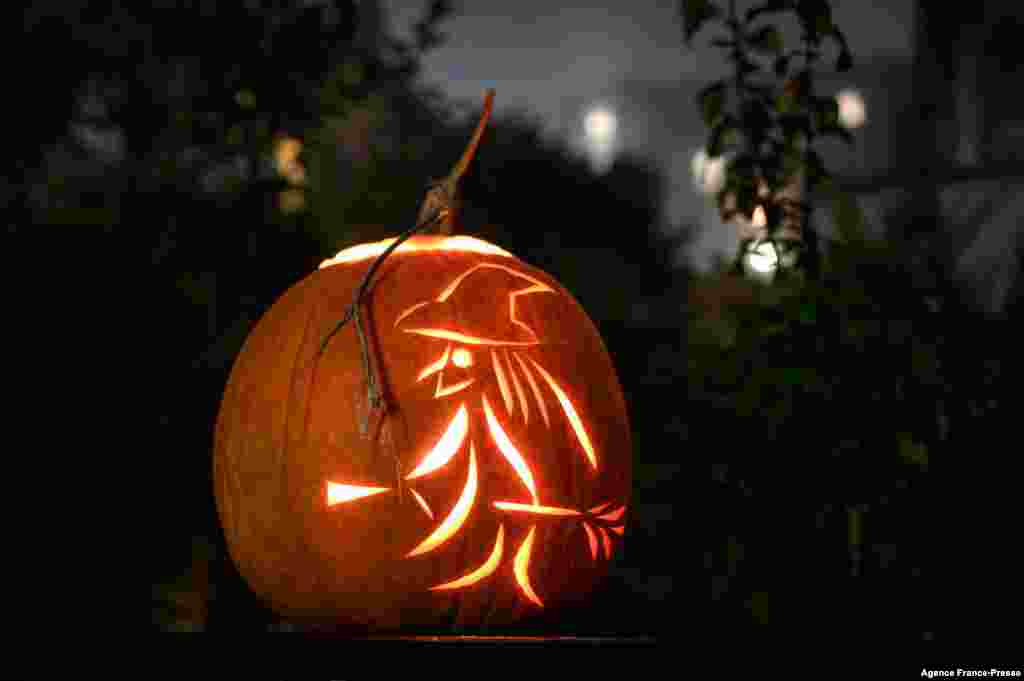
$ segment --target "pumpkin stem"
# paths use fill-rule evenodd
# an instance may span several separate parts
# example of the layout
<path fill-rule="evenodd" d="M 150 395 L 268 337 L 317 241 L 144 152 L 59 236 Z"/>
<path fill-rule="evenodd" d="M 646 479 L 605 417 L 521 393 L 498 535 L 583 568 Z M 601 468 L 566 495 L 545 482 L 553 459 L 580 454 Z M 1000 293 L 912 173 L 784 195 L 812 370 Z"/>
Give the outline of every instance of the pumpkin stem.
<path fill-rule="evenodd" d="M 441 216 L 440 234 L 451 234 L 454 227 L 457 210 L 457 197 L 458 183 L 474 157 L 492 112 L 495 92 L 492 88 L 485 91 L 485 98 L 481 117 L 471 138 L 461 157 L 447 177 L 432 181 L 419 211 L 417 222 L 422 222 L 435 216 Z"/>
<path fill-rule="evenodd" d="M 376 409 L 387 411 L 386 397 L 375 367 L 373 354 L 363 323 L 361 306 L 370 288 L 373 277 L 385 259 L 400 245 L 416 233 L 439 223 L 441 234 L 451 234 L 455 216 L 458 182 L 467 169 L 475 154 L 492 111 L 495 91 L 489 88 L 486 92 L 481 118 L 467 147 L 450 174 L 444 179 L 433 182 L 421 206 L 416 225 L 402 234 L 377 257 L 366 272 L 345 315 L 324 337 L 317 352 L 317 358 L 322 354 L 331 338 L 344 326 L 354 319 L 359 342 L 362 362 L 367 388 L 368 408 L 360 422 L 360 433 L 368 435 L 370 414 Z"/>
<path fill-rule="evenodd" d="M 370 411 L 379 408 L 387 412 L 386 398 L 382 387 L 379 382 L 373 364 L 372 353 L 367 335 L 363 327 L 363 319 L 361 311 L 361 304 L 370 287 L 373 276 L 387 257 L 401 244 L 415 234 L 437 223 L 442 217 L 439 213 L 429 219 L 422 221 L 402 234 L 377 257 L 368 269 L 356 291 L 353 301 L 349 306 L 344 317 L 331 329 L 321 343 L 315 356 L 319 357 L 324 351 L 329 341 L 341 328 L 354 319 L 360 347 L 362 361 L 367 387 L 367 397 L 369 408 L 360 421 L 360 432 L 365 435 L 368 431 Z"/>

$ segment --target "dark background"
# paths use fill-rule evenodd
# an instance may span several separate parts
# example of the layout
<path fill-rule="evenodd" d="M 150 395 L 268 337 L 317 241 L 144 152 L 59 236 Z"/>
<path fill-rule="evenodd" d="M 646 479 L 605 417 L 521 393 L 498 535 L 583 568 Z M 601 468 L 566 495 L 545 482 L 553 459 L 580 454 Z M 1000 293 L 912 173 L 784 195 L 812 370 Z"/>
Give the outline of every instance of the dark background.
<path fill-rule="evenodd" d="M 887 222 L 886 240 L 837 261 L 827 287 L 789 307 L 772 303 L 770 293 L 717 272 L 693 272 L 671 257 L 697 232 L 689 224 L 662 230 L 668 179 L 651 159 L 626 153 L 600 175 L 528 117 L 504 113 L 494 119 L 464 185 L 463 231 L 490 240 L 551 273 L 576 295 L 601 329 L 620 374 L 634 426 L 635 513 L 608 579 L 588 609 L 536 634 L 668 635 L 686 626 L 738 639 L 768 634 L 864 641 L 946 640 L 982 631 L 1007 636 L 1020 599 L 1006 554 L 1016 546 L 1014 389 L 1020 366 L 1012 317 L 1020 295 L 1013 292 L 1002 315 L 987 314 L 961 290 L 936 257 L 919 266 L 919 236 L 942 234 L 942 218 L 921 186 Z M 231 363 L 250 327 L 282 292 L 344 246 L 394 235 L 412 223 L 427 180 L 447 171 L 468 137 L 476 111 L 421 82 L 419 69 L 450 13 L 442 2 L 427 5 L 404 41 L 367 32 L 356 3 L 158 2 L 129 7 L 113 2 L 30 2 L 21 18 L 35 59 L 59 49 L 61 65 L 13 74 L 23 101 L 17 134 L 8 139 L 16 180 L 5 185 L 11 242 L 36 249 L 60 244 L 90 257 L 93 283 L 133 313 L 110 322 L 111 343 L 129 336 L 132 361 L 144 361 L 148 386 L 133 392 L 131 408 L 142 410 L 138 449 L 159 473 L 163 503 L 146 507 L 154 541 L 139 566 L 151 578 L 153 630 L 264 631 L 281 625 L 246 589 L 227 559 L 211 493 L 212 428 Z M 276 139 L 300 139 L 302 179 L 275 164 Z M 922 2 L 939 37 L 964 19 Z M 144 352 L 138 352 L 138 329 L 146 329 Z"/>

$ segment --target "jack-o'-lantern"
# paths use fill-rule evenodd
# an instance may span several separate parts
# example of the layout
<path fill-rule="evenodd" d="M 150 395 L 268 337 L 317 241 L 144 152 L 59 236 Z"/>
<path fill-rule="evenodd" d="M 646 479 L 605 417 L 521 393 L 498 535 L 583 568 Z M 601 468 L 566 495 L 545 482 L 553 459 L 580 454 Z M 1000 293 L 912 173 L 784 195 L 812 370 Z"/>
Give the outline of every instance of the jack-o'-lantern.
<path fill-rule="evenodd" d="M 555 279 L 490 243 L 464 236 L 412 236 L 392 250 L 394 240 L 346 249 L 285 293 L 255 325 L 233 367 L 218 418 L 215 448 L 216 496 L 230 555 L 254 592 L 284 617 L 356 625 L 368 631 L 436 627 L 455 619 L 464 626 L 499 626 L 581 601 L 597 585 L 624 534 L 631 484 L 631 443 L 626 407 L 613 364 L 594 325 L 574 298 Z M 332 333 L 338 318 L 375 264 L 373 290 L 363 299 L 365 325 Z M 375 410 L 367 399 L 367 380 L 379 381 L 387 407 Z"/>

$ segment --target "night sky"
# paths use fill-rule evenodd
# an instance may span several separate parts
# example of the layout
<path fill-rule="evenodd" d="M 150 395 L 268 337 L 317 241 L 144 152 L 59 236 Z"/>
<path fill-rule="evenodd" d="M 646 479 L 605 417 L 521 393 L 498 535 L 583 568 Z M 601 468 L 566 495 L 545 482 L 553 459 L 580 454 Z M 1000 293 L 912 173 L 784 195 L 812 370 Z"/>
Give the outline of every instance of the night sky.
<path fill-rule="evenodd" d="M 642 83 L 648 91 L 672 91 L 681 80 L 690 84 L 706 82 L 726 73 L 728 66 L 719 51 L 707 46 L 711 31 L 699 34 L 692 49 L 683 44 L 678 0 L 632 3 L 605 1 L 551 3 L 540 0 L 475 0 L 454 3 L 455 14 L 442 25 L 446 41 L 425 57 L 423 79 L 455 98 L 477 103 L 485 86 L 497 88 L 496 110 L 525 112 L 537 118 L 549 133 L 573 141 L 580 135 L 582 114 L 590 107 L 620 97 L 625 83 Z M 666 210 L 671 222 L 688 221 L 709 224 L 714 214 L 693 190 L 689 173 L 690 159 L 706 134 L 698 119 L 652 137 L 635 134 L 642 121 L 630 120 L 628 112 L 618 111 L 620 137 L 626 150 L 635 139 L 634 151 L 658 150 L 671 187 L 676 189 Z M 912 38 L 912 3 L 908 0 L 838 0 L 832 3 L 836 23 L 844 28 L 855 55 L 862 61 L 877 57 L 910 57 Z M 390 16 L 391 32 L 403 37 L 422 12 L 422 3 L 394 0 L 382 0 L 381 5 Z M 695 244 L 695 257 L 700 261 L 710 252 L 729 248 L 720 230 L 714 230 Z M 666 150 L 677 150 L 676 158 L 666 157 Z M 679 97 L 691 97 L 684 86 Z M 752 3 L 739 2 L 741 8 Z"/>

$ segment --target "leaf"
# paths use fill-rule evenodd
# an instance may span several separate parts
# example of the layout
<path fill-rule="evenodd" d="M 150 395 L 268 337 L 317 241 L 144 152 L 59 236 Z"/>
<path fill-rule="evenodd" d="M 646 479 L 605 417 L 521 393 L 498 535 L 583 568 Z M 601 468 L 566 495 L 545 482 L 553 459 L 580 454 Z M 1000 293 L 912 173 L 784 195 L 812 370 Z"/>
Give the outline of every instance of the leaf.
<path fill-rule="evenodd" d="M 842 239 L 848 243 L 861 243 L 865 240 L 864 227 L 864 219 L 859 205 L 855 198 L 838 188 L 834 188 L 832 194 L 832 209 L 833 221 Z"/>
<path fill-rule="evenodd" d="M 853 68 L 853 61 L 851 53 L 847 50 L 843 49 L 837 59 L 835 68 L 839 72 L 846 72 Z"/>
<path fill-rule="evenodd" d="M 737 65 L 743 77 L 753 73 L 760 71 L 762 67 L 758 64 L 740 55 L 736 60 Z"/>
<path fill-rule="evenodd" d="M 736 130 L 736 123 L 734 117 L 727 114 L 720 119 L 713 127 L 706 148 L 706 152 L 709 157 L 714 158 L 721 156 L 725 146 L 726 137 L 729 132 Z"/>
<path fill-rule="evenodd" d="M 779 56 L 774 60 L 773 68 L 775 75 L 780 78 L 784 77 L 788 71 L 789 65 L 791 58 L 790 56 Z"/>
<path fill-rule="evenodd" d="M 839 112 L 837 100 L 833 97 L 815 97 L 813 101 L 815 120 L 815 127 L 820 131 L 839 126 Z"/>
<path fill-rule="evenodd" d="M 926 470 L 928 466 L 928 449 L 926 445 L 921 443 L 915 442 L 909 434 L 900 432 L 899 436 L 898 451 L 901 458 L 908 463 L 914 464 Z"/>
<path fill-rule="evenodd" d="M 747 10 L 745 17 L 746 22 L 749 23 L 762 14 L 782 12 L 792 8 L 794 4 L 792 0 L 768 0 Z"/>
<path fill-rule="evenodd" d="M 761 134 L 772 125 L 772 118 L 768 108 L 762 103 L 756 100 L 748 100 L 743 107 L 742 116 L 742 127 L 750 134 L 757 136 Z"/>
<path fill-rule="evenodd" d="M 797 0 L 796 10 L 804 31 L 812 44 L 817 45 L 820 41 L 820 36 L 832 34 L 833 28 L 830 4 L 825 0 Z"/>
<path fill-rule="evenodd" d="M 805 151 L 804 162 L 804 166 L 807 173 L 807 177 L 808 183 L 812 186 L 816 185 L 823 179 L 830 176 L 819 154 L 814 149 L 809 149 Z"/>
<path fill-rule="evenodd" d="M 838 27 L 833 27 L 830 35 L 839 45 L 840 51 L 836 61 L 835 67 L 838 72 L 845 72 L 850 70 L 853 66 L 853 59 L 844 34 Z"/>
<path fill-rule="evenodd" d="M 805 113 L 790 113 L 786 112 L 778 117 L 778 123 L 782 130 L 787 142 L 787 146 L 792 146 L 792 142 L 800 132 L 806 134 L 810 132 L 811 128 L 810 116 Z"/>
<path fill-rule="evenodd" d="M 736 191 L 736 206 L 738 211 L 743 215 L 746 220 L 752 220 L 754 212 L 756 208 L 758 197 L 757 187 L 752 183 L 743 182 Z"/>
<path fill-rule="evenodd" d="M 759 29 L 752 34 L 747 36 L 747 41 L 754 50 L 763 54 L 777 54 L 781 52 L 783 48 L 783 40 L 781 34 L 775 26 L 766 26 Z"/>
<path fill-rule="evenodd" d="M 689 44 L 694 36 L 706 22 L 722 15 L 722 10 L 709 0 L 682 0 L 680 10 L 683 20 L 685 41 Z"/>
<path fill-rule="evenodd" d="M 826 136 L 830 136 L 837 137 L 850 146 L 855 145 L 855 139 L 852 133 L 846 128 L 840 125 L 837 125 L 819 130 L 819 134 Z"/>
<path fill-rule="evenodd" d="M 725 102 L 726 90 L 726 84 L 724 80 L 719 80 L 701 89 L 697 94 L 698 107 L 705 125 L 712 126 L 719 118 L 722 114 Z"/>
<path fill-rule="evenodd" d="M 815 382 L 815 373 L 814 369 L 807 367 L 785 367 L 780 370 L 780 380 L 784 385 L 795 386 L 811 384 Z"/>
<path fill-rule="evenodd" d="M 800 306 L 798 316 L 799 320 L 803 323 L 809 325 L 815 322 L 817 318 L 817 307 L 813 301 L 804 301 Z"/>

